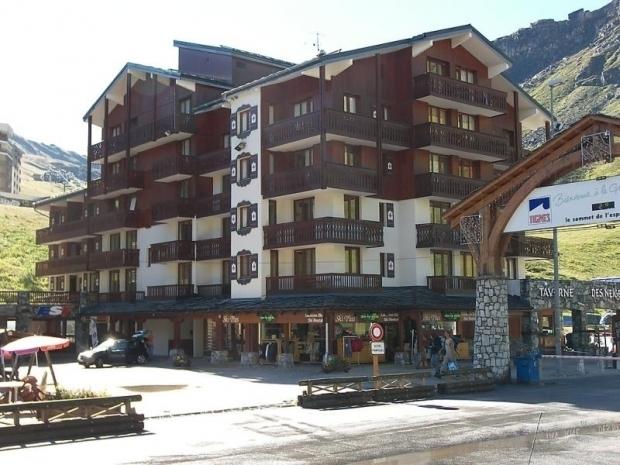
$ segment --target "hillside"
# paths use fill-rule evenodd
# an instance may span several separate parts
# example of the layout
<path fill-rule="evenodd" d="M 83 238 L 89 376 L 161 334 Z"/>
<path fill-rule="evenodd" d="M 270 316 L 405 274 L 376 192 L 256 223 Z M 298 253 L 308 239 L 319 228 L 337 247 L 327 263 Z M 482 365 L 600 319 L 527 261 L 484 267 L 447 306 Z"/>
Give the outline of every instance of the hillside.
<path fill-rule="evenodd" d="M 0 205 L 0 290 L 28 290 L 45 289 L 45 280 L 34 276 L 35 262 L 47 259 L 47 247 L 36 245 L 35 240 L 35 230 L 47 226 L 48 218 L 30 208 L 17 207 Z"/>

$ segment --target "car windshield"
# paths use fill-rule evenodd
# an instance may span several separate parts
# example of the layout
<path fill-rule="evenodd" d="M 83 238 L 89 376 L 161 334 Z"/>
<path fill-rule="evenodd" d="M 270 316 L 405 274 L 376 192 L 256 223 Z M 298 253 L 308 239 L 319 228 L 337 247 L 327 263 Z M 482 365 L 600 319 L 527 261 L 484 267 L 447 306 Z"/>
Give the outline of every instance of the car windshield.
<path fill-rule="evenodd" d="M 107 350 L 107 349 L 112 347 L 116 341 L 115 339 L 110 338 L 108 339 L 107 339 L 103 342 L 95 347 L 93 350 Z"/>

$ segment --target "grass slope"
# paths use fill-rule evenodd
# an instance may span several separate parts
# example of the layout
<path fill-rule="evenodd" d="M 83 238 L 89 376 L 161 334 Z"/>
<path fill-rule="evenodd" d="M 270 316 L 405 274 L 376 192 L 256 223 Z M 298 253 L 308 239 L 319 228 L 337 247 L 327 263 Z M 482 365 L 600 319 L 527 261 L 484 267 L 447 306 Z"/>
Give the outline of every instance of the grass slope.
<path fill-rule="evenodd" d="M 45 280 L 34 276 L 35 262 L 47 259 L 47 247 L 36 245 L 35 240 L 35 230 L 47 226 L 49 219 L 29 208 L 0 205 L 0 290 L 32 290 L 45 289 Z"/>

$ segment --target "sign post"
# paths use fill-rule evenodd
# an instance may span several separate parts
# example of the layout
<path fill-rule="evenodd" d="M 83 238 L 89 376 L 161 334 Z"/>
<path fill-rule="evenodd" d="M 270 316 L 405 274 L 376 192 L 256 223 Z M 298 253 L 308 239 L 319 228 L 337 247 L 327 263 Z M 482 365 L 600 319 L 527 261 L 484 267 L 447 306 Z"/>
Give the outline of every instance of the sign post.
<path fill-rule="evenodd" d="M 371 323 L 369 332 L 371 341 L 371 352 L 373 359 L 373 371 L 372 373 L 373 377 L 379 376 L 379 363 L 378 356 L 385 354 L 385 345 L 383 341 L 384 332 L 383 328 L 380 324 L 376 323 Z"/>

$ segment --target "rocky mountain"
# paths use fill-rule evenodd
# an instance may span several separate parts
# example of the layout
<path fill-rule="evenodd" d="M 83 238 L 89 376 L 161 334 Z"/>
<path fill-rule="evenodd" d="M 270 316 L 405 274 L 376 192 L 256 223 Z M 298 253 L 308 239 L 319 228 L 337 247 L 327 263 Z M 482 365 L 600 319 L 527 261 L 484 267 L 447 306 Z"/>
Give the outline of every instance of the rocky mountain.
<path fill-rule="evenodd" d="M 620 117 L 620 0 L 615 0 L 595 11 L 578 10 L 569 14 L 567 20 L 559 21 L 542 19 L 508 36 L 498 38 L 494 43 L 513 60 L 513 66 L 506 74 L 520 84 L 544 106 L 551 108 L 549 83 L 554 83 L 553 109 L 558 120 L 566 125 L 589 113 L 602 113 Z"/>

